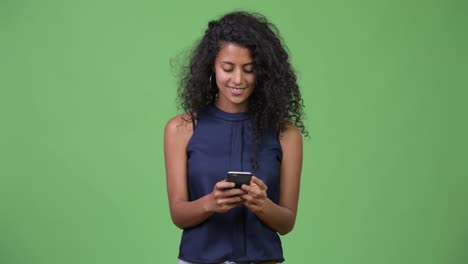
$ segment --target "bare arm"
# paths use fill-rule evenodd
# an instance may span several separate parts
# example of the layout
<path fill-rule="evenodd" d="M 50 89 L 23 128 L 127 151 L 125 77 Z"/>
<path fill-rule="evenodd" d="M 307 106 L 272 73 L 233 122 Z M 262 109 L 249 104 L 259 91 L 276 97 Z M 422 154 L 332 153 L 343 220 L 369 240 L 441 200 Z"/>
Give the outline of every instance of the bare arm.
<path fill-rule="evenodd" d="M 166 170 L 166 176 L 167 188 L 171 217 L 174 224 L 182 229 L 194 226 L 200 224 L 216 212 L 224 212 L 229 210 L 238 205 L 241 201 L 239 194 L 244 193 L 240 190 L 232 189 L 227 190 L 226 188 L 233 187 L 235 184 L 223 181 L 217 183 L 213 188 L 213 192 L 193 201 L 189 201 L 187 181 L 187 158 L 186 151 L 187 145 L 193 133 L 192 123 L 189 115 L 181 115 L 175 117 L 168 122 L 165 129 L 164 144 L 164 150 Z"/>
<path fill-rule="evenodd" d="M 300 178 L 302 166 L 303 150 L 302 136 L 299 130 L 294 125 L 289 125 L 286 130 L 281 136 L 280 141 L 282 147 L 283 155 L 280 174 L 280 200 L 278 205 L 269 199 L 266 194 L 267 186 L 259 179 L 253 176 L 251 186 L 243 185 L 242 188 L 247 193 L 241 197 L 245 200 L 244 205 L 254 212 L 265 224 L 282 235 L 289 233 L 294 228 L 297 211 L 300 185 Z"/>

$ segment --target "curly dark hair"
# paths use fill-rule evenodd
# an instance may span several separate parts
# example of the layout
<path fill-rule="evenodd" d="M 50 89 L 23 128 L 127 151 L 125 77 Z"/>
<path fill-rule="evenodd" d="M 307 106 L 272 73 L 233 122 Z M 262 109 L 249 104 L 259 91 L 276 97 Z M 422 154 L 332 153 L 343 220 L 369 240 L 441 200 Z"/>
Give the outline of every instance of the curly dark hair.
<path fill-rule="evenodd" d="M 188 67 L 183 71 L 178 91 L 180 107 L 188 113 L 197 113 L 207 106 L 215 103 L 219 92 L 214 81 L 212 86 L 210 76 L 214 77 L 213 68 L 215 59 L 223 43 L 230 42 L 249 49 L 253 55 L 256 77 L 256 86 L 248 101 L 248 111 L 253 117 L 253 123 L 256 145 L 260 142 L 262 137 L 267 130 L 274 129 L 279 133 L 284 131 L 288 123 L 294 124 L 301 132 L 307 136 L 307 132 L 303 123 L 303 102 L 293 69 L 288 60 L 289 58 L 286 48 L 276 26 L 271 23 L 261 14 L 242 11 L 235 11 L 225 15 L 218 20 L 210 21 L 204 35 L 195 47 L 190 58 Z"/>

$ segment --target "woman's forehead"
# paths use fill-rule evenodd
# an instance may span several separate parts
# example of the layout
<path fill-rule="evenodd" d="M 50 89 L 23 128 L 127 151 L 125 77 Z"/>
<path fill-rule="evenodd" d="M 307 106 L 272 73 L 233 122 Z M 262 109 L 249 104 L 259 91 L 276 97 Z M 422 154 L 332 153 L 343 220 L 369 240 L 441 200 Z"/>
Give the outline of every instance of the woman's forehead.
<path fill-rule="evenodd" d="M 230 42 L 221 45 L 221 47 L 216 57 L 216 61 L 221 62 L 235 63 L 244 64 L 252 63 L 253 61 L 252 53 L 249 49 L 242 46 L 238 44 Z"/>

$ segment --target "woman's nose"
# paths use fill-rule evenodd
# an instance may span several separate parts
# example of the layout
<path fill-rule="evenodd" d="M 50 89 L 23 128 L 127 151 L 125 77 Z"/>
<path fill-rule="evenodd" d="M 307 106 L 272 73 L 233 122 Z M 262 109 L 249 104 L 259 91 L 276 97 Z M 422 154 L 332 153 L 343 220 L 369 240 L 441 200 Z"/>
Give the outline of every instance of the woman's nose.
<path fill-rule="evenodd" d="M 242 81 L 243 76 L 242 71 L 237 70 L 239 71 L 234 71 L 233 75 L 232 80 L 234 84 L 239 85 L 243 82 Z"/>

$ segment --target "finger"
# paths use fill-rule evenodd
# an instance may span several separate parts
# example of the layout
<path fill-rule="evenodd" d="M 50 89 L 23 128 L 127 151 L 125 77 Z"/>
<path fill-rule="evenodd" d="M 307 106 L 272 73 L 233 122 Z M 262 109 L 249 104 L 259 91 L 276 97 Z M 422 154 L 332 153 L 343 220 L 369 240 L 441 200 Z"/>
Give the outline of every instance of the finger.
<path fill-rule="evenodd" d="M 254 176 L 252 176 L 251 180 L 261 188 L 259 189 L 265 190 L 267 189 L 267 185 L 260 179 Z"/>
<path fill-rule="evenodd" d="M 224 196 L 237 196 L 242 195 L 246 193 L 244 190 L 236 188 L 231 188 L 233 189 L 228 189 L 222 192 L 226 195 Z"/>
<path fill-rule="evenodd" d="M 258 199 L 248 195 L 244 196 L 246 197 L 242 197 L 243 201 L 243 203 L 248 203 L 250 207 L 251 206 L 260 206 L 265 202 L 261 199 Z"/>
<path fill-rule="evenodd" d="M 240 196 L 243 200 L 248 202 L 252 202 L 254 199 L 251 195 L 247 194 Z"/>
<path fill-rule="evenodd" d="M 261 197 L 262 191 L 259 187 L 254 187 L 247 185 L 243 185 L 242 188 L 244 191 L 251 195 L 255 197 Z"/>
<path fill-rule="evenodd" d="M 243 202 L 242 201 L 241 197 L 237 196 L 236 197 L 232 197 L 219 199 L 218 198 L 217 203 L 219 206 L 228 205 L 237 204 L 241 202 Z"/>
<path fill-rule="evenodd" d="M 214 193 L 214 197 L 218 199 L 222 198 L 233 197 L 239 196 L 245 194 L 246 192 L 240 189 L 223 189 L 221 190 L 215 190 Z"/>
<path fill-rule="evenodd" d="M 214 197 L 217 199 L 228 198 L 233 197 L 237 197 L 246 193 L 242 190 L 238 189 L 226 189 L 224 190 L 215 190 L 214 193 Z"/>
<path fill-rule="evenodd" d="M 250 185 L 245 184 L 244 183 L 241 187 L 242 190 L 246 192 L 251 192 L 252 188 L 253 189 Z"/>
<path fill-rule="evenodd" d="M 254 183 L 249 184 L 251 185 L 243 184 L 240 188 L 246 192 L 251 192 L 255 190 L 261 190 L 261 188 Z"/>
<path fill-rule="evenodd" d="M 232 188 L 235 186 L 235 183 L 231 182 L 226 182 L 224 179 L 223 181 L 217 182 L 215 186 L 217 188 L 215 189 L 221 190 L 225 189 Z"/>

